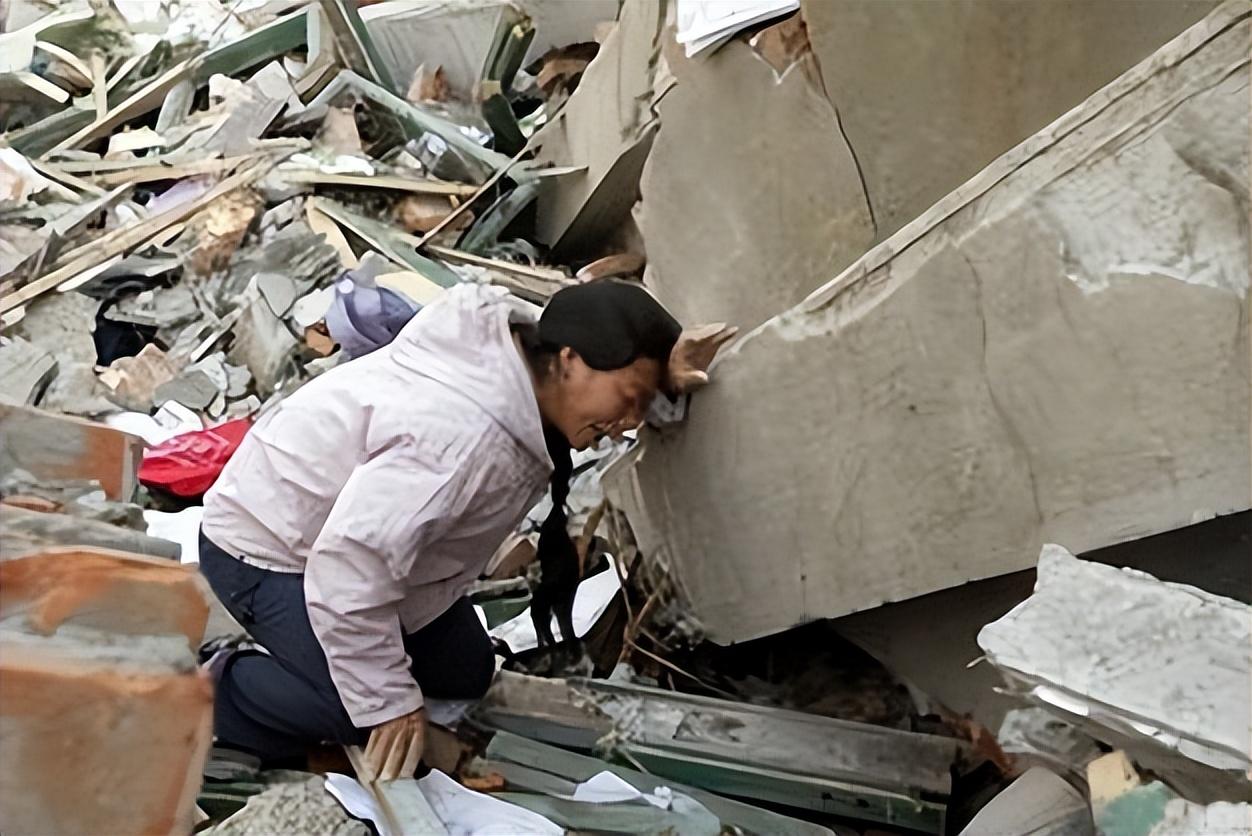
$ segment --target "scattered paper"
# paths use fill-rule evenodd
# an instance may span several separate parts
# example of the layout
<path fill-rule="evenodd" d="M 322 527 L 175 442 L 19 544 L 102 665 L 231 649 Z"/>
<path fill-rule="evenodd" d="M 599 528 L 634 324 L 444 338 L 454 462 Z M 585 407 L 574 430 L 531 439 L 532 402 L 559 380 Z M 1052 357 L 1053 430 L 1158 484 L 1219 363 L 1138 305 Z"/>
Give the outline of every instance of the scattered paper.
<path fill-rule="evenodd" d="M 451 836 L 526 836 L 533 834 L 540 836 L 562 836 L 564 829 L 538 814 L 486 794 L 467 789 L 445 774 L 435 770 L 417 782 L 421 792 Z"/>
<path fill-rule="evenodd" d="M 347 775 L 336 773 L 326 773 L 325 784 L 327 790 L 344 808 L 353 817 L 373 823 L 380 836 L 400 836 L 400 834 L 392 834 L 378 806 L 376 799 L 355 779 Z"/>
<path fill-rule="evenodd" d="M 204 429 L 203 423 L 197 414 L 175 401 L 166 401 L 153 416 L 138 412 L 123 412 L 106 415 L 101 420 L 108 426 L 140 437 L 150 446 L 156 446 L 177 435 Z"/>
<path fill-rule="evenodd" d="M 800 0 L 692 0 L 677 0 L 677 41 L 685 47 L 686 56 L 690 57 L 720 45 L 741 30 L 766 20 L 793 12 L 800 8 Z"/>
<path fill-rule="evenodd" d="M 561 836 L 563 829 L 542 816 L 518 806 L 466 788 L 442 772 L 435 770 L 416 782 L 424 798 L 451 836 Z M 395 834 L 390 831 L 373 795 L 351 776 L 328 772 L 326 776 L 326 789 L 352 816 L 373 823 L 380 836 L 410 836 L 406 834 Z"/>
<path fill-rule="evenodd" d="M 641 801 L 663 810 L 671 809 L 673 797 L 671 788 L 663 786 L 656 787 L 652 793 L 644 793 L 610 771 L 603 771 L 578 785 L 570 799 L 579 802 L 599 804 Z"/>

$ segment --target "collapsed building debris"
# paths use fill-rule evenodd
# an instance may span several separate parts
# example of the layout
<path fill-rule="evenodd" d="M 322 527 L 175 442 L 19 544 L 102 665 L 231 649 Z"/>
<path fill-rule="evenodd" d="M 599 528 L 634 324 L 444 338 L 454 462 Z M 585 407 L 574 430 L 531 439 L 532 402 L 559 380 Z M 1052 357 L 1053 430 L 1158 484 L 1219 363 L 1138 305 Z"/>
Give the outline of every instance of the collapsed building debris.
<path fill-rule="evenodd" d="M 1246 777 L 1252 772 L 1252 607 L 1187 586 L 1161 582 L 1145 573 L 1080 561 L 1060 546 L 1049 544 L 1041 551 L 1035 594 L 979 633 L 979 643 L 1014 691 L 1084 727 L 1091 735 L 1128 751 L 1140 763 L 1186 791 L 1191 800 L 1219 800 L 1231 795 L 1252 800 L 1252 786 Z"/>
<path fill-rule="evenodd" d="M 654 776 L 677 780 L 723 794 L 896 825 L 927 832 L 942 832 L 945 799 L 951 790 L 950 772 L 965 750 L 963 742 L 954 738 L 906 732 L 801 713 L 600 680 L 553 680 L 529 678 L 502 672 L 474 716 L 490 727 L 587 752 L 606 740 L 611 749 Z"/>
<path fill-rule="evenodd" d="M 169 561 L 116 552 L 75 548 L 52 550 L 0 562 L 0 682 L 0 732 L 7 753 L 0 763 L 0 782 L 6 789 L 0 824 L 5 833 L 85 832 L 189 832 L 203 761 L 211 740 L 212 686 L 196 669 L 193 652 L 202 639 L 207 616 L 207 584 L 193 571 Z M 125 791 L 115 784 L 119 764 L 126 764 Z"/>
<path fill-rule="evenodd" d="M 12 0 L 0 9 L 0 730 L 22 753 L 0 765 L 0 782 L 23 798 L 0 813 L 3 832 L 118 830 L 248 832 L 769 833 L 1199 833 L 1245 822 L 1248 755 L 1217 701 L 1178 713 L 1150 686 L 1131 694 L 1095 661 L 1071 672 L 1046 663 L 1097 633 L 1109 660 L 1161 644 L 1142 625 L 1167 623 L 1193 638 L 1208 619 L 1176 624 L 1179 594 L 1242 614 L 1232 601 L 1053 555 L 1030 599 L 1029 565 L 1044 537 L 1087 550 L 1248 507 L 1247 410 L 1247 2 L 1131 0 L 1034 4 L 771 0 L 434 0 L 172 0 Z M 657 431 L 575 455 L 567 513 L 583 570 L 572 613 L 578 640 L 539 648 L 530 606 L 541 501 L 468 592 L 505 668 L 482 705 L 428 700 L 427 776 L 375 782 L 357 750 L 310 753 L 305 773 L 213 758 L 206 768 L 211 679 L 228 649 L 253 645 L 196 574 L 202 496 L 258 418 L 310 378 L 385 345 L 412 316 L 459 282 L 494 283 L 533 307 L 572 282 L 641 278 L 685 323 L 722 318 L 750 332 L 719 364 L 710 390 L 654 409 Z M 1204 656 L 1176 662 L 1248 714 L 1212 657 L 1246 673 L 1247 659 L 1209 635 Z M 792 651 L 711 648 L 836 615 L 844 619 L 773 637 Z M 1101 607 L 1131 581 L 1149 588 L 1144 612 Z M 1088 603 L 1057 632 L 1056 593 Z M 980 626 L 992 661 L 967 672 Z M 137 738 L 143 757 L 118 788 L 114 763 L 132 763 Z"/>
<path fill-rule="evenodd" d="M 747 639 L 818 617 L 832 617 L 1029 566 L 1040 542 L 1057 539 L 1083 551 L 1250 507 L 1250 476 L 1248 450 L 1247 265 L 1247 6 L 1224 6 L 948 196 L 797 306 L 744 336 L 715 366 L 719 384 L 694 400 L 683 432 L 651 435 L 633 454 L 611 494 L 629 514 L 641 549 L 671 567 L 708 634 L 720 641 Z"/>

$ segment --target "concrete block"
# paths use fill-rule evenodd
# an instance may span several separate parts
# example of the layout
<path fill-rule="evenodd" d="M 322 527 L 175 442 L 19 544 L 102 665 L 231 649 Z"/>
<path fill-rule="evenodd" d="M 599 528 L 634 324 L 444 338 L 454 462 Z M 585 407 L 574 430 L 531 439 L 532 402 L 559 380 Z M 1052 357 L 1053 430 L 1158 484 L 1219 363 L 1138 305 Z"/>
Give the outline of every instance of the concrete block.
<path fill-rule="evenodd" d="M 642 551 L 670 568 L 698 620 L 716 641 L 747 640 L 817 618 L 834 617 L 1032 566 L 1044 542 L 1060 542 L 1077 553 L 1157 533 L 1252 506 L 1249 451 L 1248 284 L 1248 3 L 1224 6 L 1091 98 L 1001 158 L 795 307 L 763 324 L 716 361 L 712 386 L 694 397 L 687 424 L 675 433 L 654 435 L 621 466 L 609 492 L 628 512 Z"/>

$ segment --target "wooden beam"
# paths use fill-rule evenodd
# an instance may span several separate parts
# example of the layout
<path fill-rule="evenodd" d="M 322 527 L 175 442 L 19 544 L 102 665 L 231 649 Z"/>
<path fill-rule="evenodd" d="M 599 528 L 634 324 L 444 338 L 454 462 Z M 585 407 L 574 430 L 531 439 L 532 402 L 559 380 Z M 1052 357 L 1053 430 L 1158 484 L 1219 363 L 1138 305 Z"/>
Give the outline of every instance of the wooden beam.
<path fill-rule="evenodd" d="M 188 76 L 193 62 L 186 60 L 167 70 L 155 79 L 142 87 L 103 116 L 95 118 L 91 123 L 56 145 L 52 150 L 57 151 L 78 148 L 108 133 L 124 123 L 160 106 L 175 86 Z"/>
<path fill-rule="evenodd" d="M 362 749 L 357 746 L 345 746 L 344 750 L 350 760 L 359 782 L 375 799 L 387 830 L 392 834 L 420 834 L 434 836 L 448 836 L 448 831 L 425 798 L 414 779 L 406 778 L 389 781 L 378 781 L 366 763 Z"/>
<path fill-rule="evenodd" d="M 317 185 L 338 185 L 359 188 L 371 188 L 412 192 L 421 194 L 448 195 L 460 197 L 474 194 L 477 190 L 476 186 L 465 184 L 400 176 L 343 174 L 325 173 L 315 169 L 304 171 L 283 171 L 282 175 L 285 180 L 296 183 L 305 183 Z"/>
<path fill-rule="evenodd" d="M 55 288 L 62 283 L 118 255 L 126 252 L 148 241 L 168 228 L 185 220 L 228 193 L 256 181 L 273 167 L 275 159 L 265 159 L 227 178 L 196 200 L 169 210 L 158 216 L 141 220 L 116 230 L 91 243 L 86 252 L 74 251 L 74 258 L 60 267 L 0 299 L 0 314 L 8 311 Z"/>

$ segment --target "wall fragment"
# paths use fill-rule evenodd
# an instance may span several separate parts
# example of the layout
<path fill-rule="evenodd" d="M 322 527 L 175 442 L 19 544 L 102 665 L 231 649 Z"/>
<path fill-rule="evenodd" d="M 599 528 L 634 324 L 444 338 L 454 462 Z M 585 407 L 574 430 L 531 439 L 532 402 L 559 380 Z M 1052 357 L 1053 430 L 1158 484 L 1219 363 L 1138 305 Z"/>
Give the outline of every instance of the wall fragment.
<path fill-rule="evenodd" d="M 1248 3 L 1226 6 L 988 168 L 796 307 L 762 325 L 717 362 L 714 385 L 696 397 L 685 429 L 650 439 L 617 489 L 643 549 L 673 568 L 698 617 L 717 641 L 741 640 L 1030 566 L 1044 541 L 1061 541 L 1082 551 L 1183 526 L 1199 518 L 1249 508 L 1248 406 L 1246 189 L 1228 190 L 1213 171 L 1246 183 L 1248 136 L 1237 130 L 1230 142 L 1199 142 L 1204 132 L 1248 123 Z"/>
<path fill-rule="evenodd" d="M 1161 3 L 1156 0 L 1055 0 L 1045 3 L 1022 0 L 949 0 L 940 4 L 925 0 L 805 0 L 802 6 L 827 89 L 862 169 L 881 241 L 998 157 L 1117 77 L 1218 5 L 1211 0 Z"/>
<path fill-rule="evenodd" d="M 668 38 L 665 55 L 678 83 L 659 104 L 661 124 L 642 175 L 642 202 L 636 216 L 646 244 L 649 262 L 646 281 L 682 322 L 730 321 L 746 331 L 791 306 L 865 251 L 875 236 L 855 161 L 843 138 L 837 115 L 827 100 L 798 15 L 757 35 L 768 40 L 777 32 L 793 32 L 791 63 L 780 69 L 750 45 L 736 38 L 707 58 L 687 59 L 679 45 Z"/>

